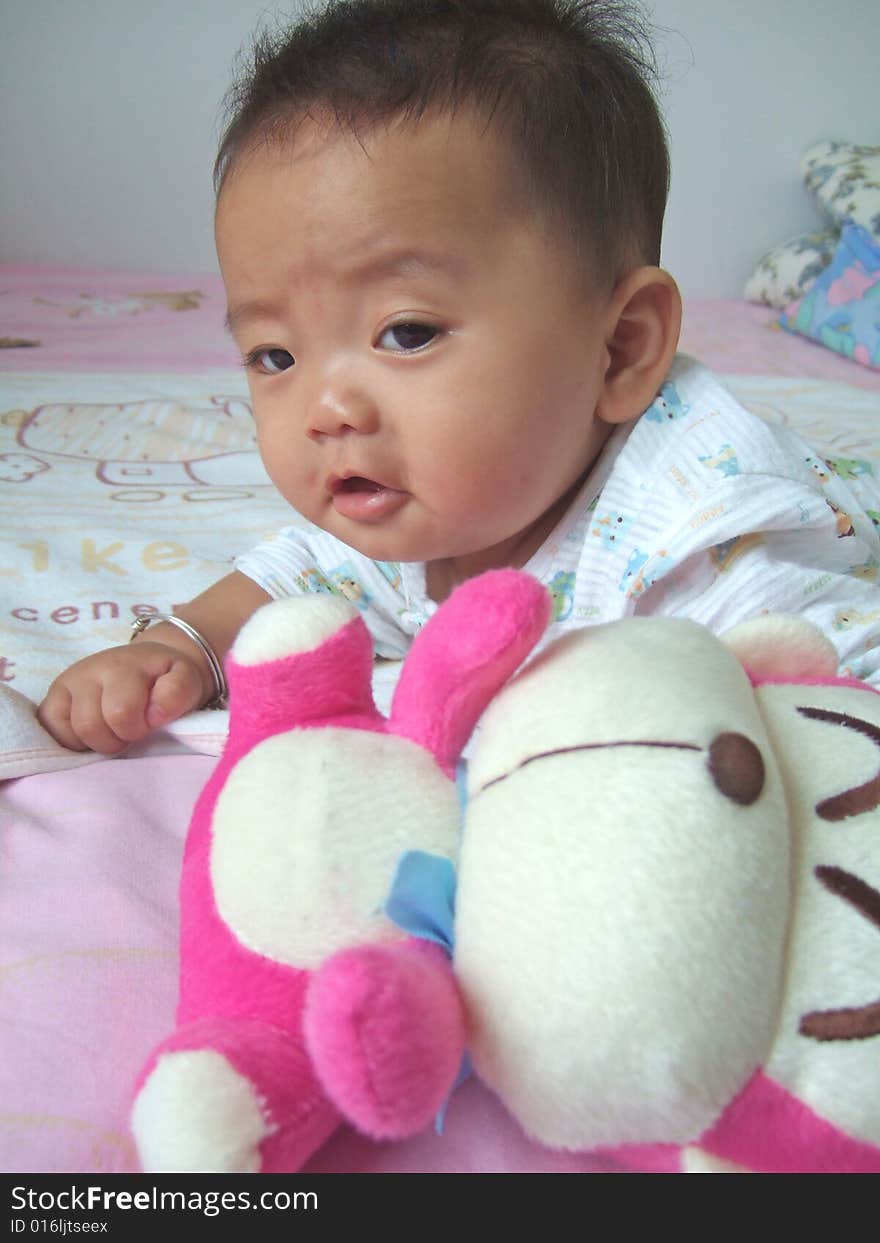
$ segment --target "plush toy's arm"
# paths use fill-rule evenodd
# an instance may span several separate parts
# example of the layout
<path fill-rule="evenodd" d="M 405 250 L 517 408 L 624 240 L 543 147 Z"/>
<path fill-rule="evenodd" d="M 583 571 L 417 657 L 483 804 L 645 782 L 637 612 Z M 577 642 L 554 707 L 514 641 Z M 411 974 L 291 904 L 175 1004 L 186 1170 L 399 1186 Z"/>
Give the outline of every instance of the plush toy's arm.
<path fill-rule="evenodd" d="M 428 748 L 447 772 L 452 770 L 476 722 L 491 699 L 525 659 L 543 634 L 551 614 L 551 599 L 546 589 L 530 575 L 514 569 L 491 571 L 460 586 L 416 640 L 406 662 L 393 701 L 390 722 L 392 732 L 411 739 Z"/>

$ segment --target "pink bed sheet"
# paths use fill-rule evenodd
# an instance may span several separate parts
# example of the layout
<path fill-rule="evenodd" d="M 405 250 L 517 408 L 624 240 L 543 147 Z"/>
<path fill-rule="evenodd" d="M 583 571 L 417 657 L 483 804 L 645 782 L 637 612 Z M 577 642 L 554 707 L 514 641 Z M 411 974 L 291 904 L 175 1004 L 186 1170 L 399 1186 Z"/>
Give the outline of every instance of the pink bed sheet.
<path fill-rule="evenodd" d="M 8 1172 L 136 1172 L 138 1167 L 127 1124 L 132 1085 L 150 1049 L 172 1029 L 176 990 L 177 885 L 183 841 L 191 808 L 215 761 L 196 755 L 121 759 L 7 782 L 0 787 L 2 878 L 0 885 L 0 1026 L 3 1048 L 0 1065 L 0 1169 Z M 595 1156 L 554 1153 L 530 1142 L 487 1091 L 472 1079 L 451 1100 L 442 1136 L 431 1130 L 406 1143 L 376 1144 L 342 1128 L 307 1166 L 313 1172 L 613 1172 L 616 1166 Z"/>
<path fill-rule="evenodd" d="M 175 373 L 234 368 L 241 362 L 233 342 L 223 327 L 226 304 L 218 274 L 179 275 L 6 265 L 0 269 L 0 370 L 83 372 L 153 371 Z M 811 342 L 778 328 L 777 312 L 742 300 L 687 301 L 680 347 L 720 373 L 783 375 L 831 380 L 880 391 L 880 375 Z"/>
<path fill-rule="evenodd" d="M 138 372 L 189 373 L 237 367 L 241 360 L 224 326 L 226 303 L 221 280 L 217 274 L 177 275 L 0 265 L 0 369 L 33 372 Z"/>
<path fill-rule="evenodd" d="M 838 382 L 880 393 L 880 374 L 846 358 L 821 345 L 784 331 L 778 324 L 778 312 L 768 307 L 742 301 L 726 300 L 685 301 L 680 349 L 698 358 L 718 374 L 740 374 L 794 377 Z"/>

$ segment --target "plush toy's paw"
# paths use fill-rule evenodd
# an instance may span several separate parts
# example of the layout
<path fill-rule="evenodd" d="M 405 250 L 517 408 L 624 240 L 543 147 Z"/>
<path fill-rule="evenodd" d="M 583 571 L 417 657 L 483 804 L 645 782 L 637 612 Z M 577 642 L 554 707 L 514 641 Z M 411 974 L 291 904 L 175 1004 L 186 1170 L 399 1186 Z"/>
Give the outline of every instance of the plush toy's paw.
<path fill-rule="evenodd" d="M 207 1020 L 179 1030 L 154 1053 L 141 1083 L 132 1110 L 132 1129 L 144 1173 L 244 1173 L 297 1171 L 336 1129 L 341 1119 L 314 1078 L 307 1055 L 292 1034 L 256 1022 Z"/>
<path fill-rule="evenodd" d="M 361 1131 L 377 1139 L 398 1139 L 420 1132 L 439 1111 L 453 1085 L 464 1052 L 465 1027 L 460 999 L 445 952 L 429 942 L 407 941 L 393 945 L 365 947 L 344 951 L 331 958 L 311 981 L 304 1020 L 306 1040 L 314 1067 L 329 1097 L 349 1121 Z"/>
<path fill-rule="evenodd" d="M 138 1093 L 131 1122 L 144 1173 L 172 1172 L 255 1173 L 261 1169 L 260 1145 L 270 1132 L 251 1083 L 214 1050 L 187 1050 L 165 1055 L 157 1064 Z"/>

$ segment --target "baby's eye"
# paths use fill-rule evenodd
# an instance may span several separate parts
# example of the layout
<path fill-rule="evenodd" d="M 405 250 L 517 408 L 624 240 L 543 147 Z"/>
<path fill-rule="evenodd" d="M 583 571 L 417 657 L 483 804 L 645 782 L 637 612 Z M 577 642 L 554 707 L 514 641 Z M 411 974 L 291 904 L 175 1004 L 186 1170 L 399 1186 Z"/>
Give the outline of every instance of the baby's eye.
<path fill-rule="evenodd" d="M 295 360 L 289 352 L 281 348 L 259 348 L 246 355 L 244 362 L 245 368 L 254 368 L 264 374 L 271 375 L 279 374 L 295 365 Z"/>
<path fill-rule="evenodd" d="M 392 325 L 381 334 L 378 343 L 379 348 L 385 349 L 394 352 L 413 352 L 424 348 L 432 342 L 439 333 L 439 329 L 432 325 L 415 322 L 405 322 Z"/>

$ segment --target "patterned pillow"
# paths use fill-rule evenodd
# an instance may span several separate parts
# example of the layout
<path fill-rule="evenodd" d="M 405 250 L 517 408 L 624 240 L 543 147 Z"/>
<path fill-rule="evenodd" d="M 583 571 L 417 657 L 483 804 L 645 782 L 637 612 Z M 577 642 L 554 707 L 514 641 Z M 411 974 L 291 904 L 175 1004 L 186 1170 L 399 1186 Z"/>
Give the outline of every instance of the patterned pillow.
<path fill-rule="evenodd" d="M 746 284 L 744 294 L 747 299 L 783 309 L 792 301 L 804 296 L 812 283 L 831 261 L 844 223 L 850 221 L 860 225 L 880 244 L 880 147 L 870 147 L 836 141 L 823 141 L 808 148 L 799 166 L 805 183 L 831 226 L 824 231 L 809 233 L 774 248 L 761 259 Z"/>
<path fill-rule="evenodd" d="M 779 320 L 782 327 L 810 338 L 864 365 L 880 370 L 880 247 L 867 230 L 854 223 L 844 225 L 838 247 L 830 266 L 818 277 L 805 295 L 789 307 Z"/>
<path fill-rule="evenodd" d="M 825 141 L 812 146 L 803 156 L 800 167 L 805 183 L 816 199 L 824 215 L 839 228 L 848 220 L 862 226 L 880 243 L 880 147 L 861 146 L 835 141 Z"/>
<path fill-rule="evenodd" d="M 775 247 L 763 256 L 745 286 L 744 293 L 746 299 L 781 309 L 802 296 L 816 278 L 831 263 L 840 235 L 839 229 L 832 228 L 822 232 L 807 233 Z"/>

